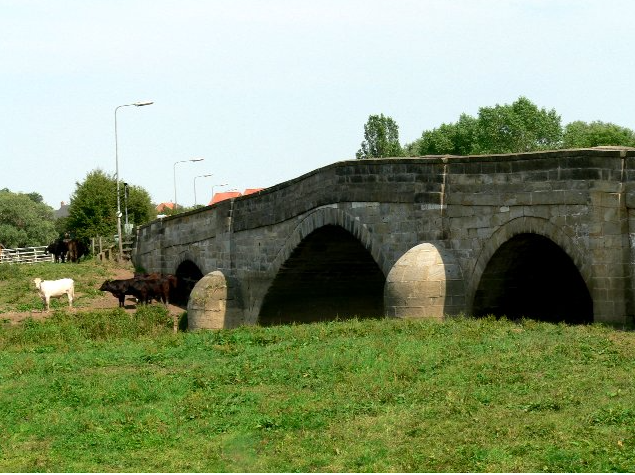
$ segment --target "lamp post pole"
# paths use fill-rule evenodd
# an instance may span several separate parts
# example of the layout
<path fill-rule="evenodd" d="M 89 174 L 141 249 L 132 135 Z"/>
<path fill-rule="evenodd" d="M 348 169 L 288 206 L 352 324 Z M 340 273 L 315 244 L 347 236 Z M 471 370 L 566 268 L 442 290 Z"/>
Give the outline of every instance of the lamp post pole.
<path fill-rule="evenodd" d="M 205 175 L 201 175 L 194 177 L 194 199 L 195 199 L 194 203 L 195 207 L 197 205 L 196 186 L 196 180 L 197 178 L 206 177 L 210 177 L 214 175 L 212 174 L 207 174 Z"/>
<path fill-rule="evenodd" d="M 229 185 L 226 183 L 222 184 L 218 184 L 212 185 L 211 191 L 212 199 L 213 201 L 214 197 L 214 188 L 218 186 L 219 187 L 223 187 Z"/>
<path fill-rule="evenodd" d="M 205 159 L 203 158 L 195 158 L 193 159 L 183 160 L 175 162 L 173 166 L 173 170 L 174 192 L 174 208 L 176 214 L 177 210 L 177 199 L 176 178 L 176 166 L 178 163 L 193 162 L 202 161 Z"/>
<path fill-rule="evenodd" d="M 123 250 L 121 224 L 121 220 L 122 214 L 121 210 L 120 189 L 119 184 L 120 178 L 119 178 L 118 155 L 118 147 L 117 124 L 117 112 L 119 108 L 131 106 L 140 107 L 153 104 L 152 100 L 144 102 L 139 102 L 117 106 L 114 111 L 114 115 L 115 123 L 114 121 L 115 133 L 115 148 L 116 170 L 116 183 L 117 205 L 117 227 L 119 250 L 119 260 L 122 260 Z"/>
<path fill-rule="evenodd" d="M 124 187 L 124 199 L 125 219 L 125 226 L 124 233 L 126 233 L 128 229 L 129 222 L 128 221 L 128 183 L 125 182 L 123 183 Z"/>

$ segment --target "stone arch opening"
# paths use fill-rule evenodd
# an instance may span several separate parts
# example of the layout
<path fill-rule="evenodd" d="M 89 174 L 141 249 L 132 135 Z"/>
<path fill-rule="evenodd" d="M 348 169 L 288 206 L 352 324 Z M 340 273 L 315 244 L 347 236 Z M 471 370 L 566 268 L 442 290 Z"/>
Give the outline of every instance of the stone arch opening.
<path fill-rule="evenodd" d="M 195 285 L 203 276 L 203 274 L 197 265 L 192 260 L 184 260 L 177 268 L 175 274 L 177 278 L 177 287 L 171 299 L 175 305 L 187 305 L 190 294 Z"/>
<path fill-rule="evenodd" d="M 385 276 L 367 249 L 350 233 L 340 226 L 332 225 L 325 225 L 308 234 L 291 253 L 279 270 L 263 300 L 258 320 L 261 325 L 270 325 L 290 323 L 304 323 L 336 319 L 361 318 L 376 318 L 382 316 L 384 311 L 383 298 Z"/>
<path fill-rule="evenodd" d="M 490 259 L 482 275 L 474 297 L 473 314 L 478 317 L 487 315 L 504 316 L 511 319 L 528 318 L 544 321 L 577 324 L 589 323 L 593 321 L 593 303 L 587 287 L 578 269 L 568 254 L 550 239 L 541 235 L 532 233 L 522 233 L 514 236 L 502 244 Z"/>

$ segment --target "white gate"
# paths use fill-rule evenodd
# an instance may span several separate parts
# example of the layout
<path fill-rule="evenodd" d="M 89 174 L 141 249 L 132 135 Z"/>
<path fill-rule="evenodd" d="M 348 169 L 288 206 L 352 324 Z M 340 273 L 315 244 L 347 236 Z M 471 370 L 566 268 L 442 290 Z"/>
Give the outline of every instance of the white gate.
<path fill-rule="evenodd" d="M 0 249 L 0 263 L 25 263 L 48 262 L 54 262 L 54 256 L 45 252 L 47 246 L 38 246 L 34 247 L 18 248 L 14 249 L 4 248 Z"/>

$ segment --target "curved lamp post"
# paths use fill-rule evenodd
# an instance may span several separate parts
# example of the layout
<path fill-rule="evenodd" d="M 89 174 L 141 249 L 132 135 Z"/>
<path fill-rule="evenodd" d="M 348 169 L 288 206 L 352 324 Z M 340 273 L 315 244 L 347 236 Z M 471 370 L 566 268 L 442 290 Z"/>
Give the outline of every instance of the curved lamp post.
<path fill-rule="evenodd" d="M 177 211 L 177 201 L 176 180 L 176 166 L 178 163 L 193 162 L 203 161 L 205 159 L 203 158 L 193 158 L 195 159 L 183 160 L 175 162 L 173 166 L 174 194 L 174 208 L 175 214 Z"/>
<path fill-rule="evenodd" d="M 212 185 L 211 190 L 212 201 L 214 198 L 214 188 L 217 187 L 223 187 L 229 185 L 226 183 L 222 184 L 216 184 Z"/>
<path fill-rule="evenodd" d="M 205 175 L 201 175 L 194 177 L 194 199 L 195 199 L 194 203 L 195 207 L 197 205 L 196 186 L 196 180 L 197 178 L 206 177 L 210 177 L 214 175 L 212 174 L 207 174 Z"/>
<path fill-rule="evenodd" d="M 114 117 L 115 121 L 114 125 L 115 129 L 115 147 L 116 169 L 117 215 L 117 229 L 119 245 L 119 259 L 121 260 L 123 253 L 121 225 L 121 216 L 122 218 L 121 206 L 119 181 L 118 156 L 118 148 L 117 125 L 117 112 L 119 108 L 131 106 L 139 107 L 153 105 L 153 101 L 147 101 L 143 102 L 139 102 L 117 106 L 114 111 Z"/>

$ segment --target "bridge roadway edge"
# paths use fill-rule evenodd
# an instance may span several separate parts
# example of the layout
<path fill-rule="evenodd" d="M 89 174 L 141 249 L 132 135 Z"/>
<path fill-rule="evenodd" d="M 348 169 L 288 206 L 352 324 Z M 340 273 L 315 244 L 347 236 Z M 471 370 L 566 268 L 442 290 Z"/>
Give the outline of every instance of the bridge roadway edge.
<path fill-rule="evenodd" d="M 400 304 L 386 304 L 386 315 L 416 318 L 444 318 L 447 314 L 471 313 L 473 298 L 488 261 L 505 240 L 522 233 L 535 233 L 551 239 L 571 258 L 592 295 L 594 320 L 623 327 L 632 324 L 634 312 L 633 274 L 635 267 L 635 150 L 615 147 L 467 157 L 443 156 L 345 161 L 334 163 L 251 195 L 149 223 L 139 228 L 133 256 L 134 263 L 148 271 L 174 273 L 185 260 L 194 263 L 204 276 L 216 271 L 214 288 L 223 289 L 221 275 L 231 282 L 229 298 L 216 295 L 202 311 L 214 314 L 214 322 L 203 319 L 197 328 L 217 328 L 256 323 L 263 299 L 285 259 L 306 235 L 327 224 L 344 227 L 365 247 L 387 278 L 386 288 L 403 286 Z M 411 249 L 426 243 L 439 254 L 435 259 L 449 262 L 445 273 L 431 272 L 439 280 L 415 283 L 411 279 L 396 283 L 390 273 Z M 415 261 L 422 266 L 431 255 L 420 250 Z M 228 306 L 234 307 L 231 320 L 223 318 Z"/>

